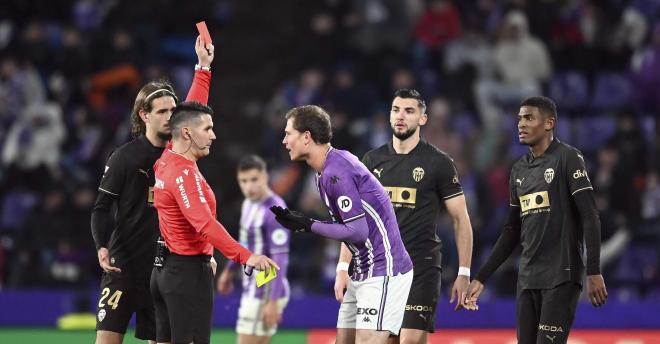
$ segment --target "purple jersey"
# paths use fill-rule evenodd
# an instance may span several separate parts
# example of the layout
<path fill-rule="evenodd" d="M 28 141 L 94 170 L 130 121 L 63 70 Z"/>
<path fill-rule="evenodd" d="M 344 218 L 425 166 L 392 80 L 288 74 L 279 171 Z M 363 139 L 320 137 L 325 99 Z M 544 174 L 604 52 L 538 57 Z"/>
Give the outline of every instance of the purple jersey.
<path fill-rule="evenodd" d="M 264 200 L 258 203 L 245 199 L 242 205 L 240 223 L 239 242 L 255 254 L 268 256 L 280 266 L 277 277 L 273 281 L 257 289 L 254 276 L 243 275 L 243 297 L 263 298 L 266 293 L 269 299 L 277 299 L 289 296 L 290 291 L 288 281 L 286 277 L 289 251 L 290 231 L 284 228 L 275 220 L 275 215 L 268 209 L 272 206 L 286 207 L 285 202 L 278 196 L 273 194 Z"/>
<path fill-rule="evenodd" d="M 412 269 L 412 262 L 403 244 L 392 204 L 384 188 L 357 158 L 351 152 L 335 149 L 331 147 L 327 154 L 325 164 L 321 173 L 317 177 L 317 185 L 321 197 L 327 207 L 334 222 L 347 223 L 365 216 L 369 229 L 367 240 L 363 242 L 344 242 L 353 254 L 353 264 L 354 268 L 352 279 L 358 281 L 377 276 L 394 276 L 400 273 L 406 273 Z"/>

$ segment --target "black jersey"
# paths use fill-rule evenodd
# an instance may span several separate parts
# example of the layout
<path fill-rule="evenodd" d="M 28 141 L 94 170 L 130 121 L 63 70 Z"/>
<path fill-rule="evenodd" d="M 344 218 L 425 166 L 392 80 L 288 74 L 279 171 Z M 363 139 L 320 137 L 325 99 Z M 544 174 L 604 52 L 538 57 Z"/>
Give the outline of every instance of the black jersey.
<path fill-rule="evenodd" d="M 573 198 L 576 193 L 593 189 L 586 170 L 582 154 L 575 148 L 554 139 L 543 155 L 536 158 L 530 153 L 515 162 L 512 168 L 509 184 L 511 206 L 520 206 L 521 222 L 521 236 L 520 240 L 522 247 L 518 279 L 519 287 L 523 289 L 549 289 L 567 281 L 574 281 L 580 283 L 584 270 L 584 264 L 582 260 L 583 242 L 583 231 L 579 214 Z"/>
<path fill-rule="evenodd" d="M 157 212 L 153 205 L 153 188 L 155 181 L 153 169 L 153 165 L 163 152 L 163 148 L 153 146 L 144 135 L 140 136 L 116 149 L 106 162 L 105 171 L 98 190 L 117 198 L 117 211 L 115 219 L 115 225 L 108 245 L 110 264 L 122 269 L 122 273 L 137 276 L 142 280 L 147 280 L 152 268 L 155 243 L 159 233 Z"/>
<path fill-rule="evenodd" d="M 448 155 L 421 139 L 419 143 L 409 154 L 397 154 L 392 145 L 391 141 L 387 144 L 366 153 L 363 159 L 363 163 L 377 178 L 388 192 L 394 208 L 404 244 L 415 266 L 441 266 L 441 243 L 436 233 L 437 220 L 441 201 L 464 194 L 462 190 L 453 161 Z"/>

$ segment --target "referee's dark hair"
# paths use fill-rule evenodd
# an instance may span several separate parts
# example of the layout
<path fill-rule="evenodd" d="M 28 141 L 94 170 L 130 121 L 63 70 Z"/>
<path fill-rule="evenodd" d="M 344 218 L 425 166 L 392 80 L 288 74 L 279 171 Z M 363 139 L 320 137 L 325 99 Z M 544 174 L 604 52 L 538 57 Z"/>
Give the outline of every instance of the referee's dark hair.
<path fill-rule="evenodd" d="M 164 79 L 152 80 L 143 86 L 138 93 L 135 100 L 131 115 L 132 135 L 136 137 L 146 133 L 146 126 L 139 114 L 140 111 L 150 112 L 153 108 L 152 100 L 165 96 L 171 96 L 177 104 L 178 100 L 175 94 L 173 87 L 170 82 Z"/>
<path fill-rule="evenodd" d="M 265 161 L 260 157 L 256 155 L 249 155 L 240 159 L 240 160 L 237 166 L 237 172 L 241 172 L 250 170 L 255 169 L 259 171 L 266 171 L 267 165 Z"/>
<path fill-rule="evenodd" d="M 296 107 L 287 112 L 285 116 L 287 120 L 293 118 L 293 128 L 302 133 L 309 131 L 314 142 L 318 144 L 324 144 L 329 143 L 332 138 L 332 128 L 329 114 L 321 107 L 314 105 L 306 105 L 302 106 Z"/>
<path fill-rule="evenodd" d="M 405 89 L 400 89 L 395 92 L 395 98 L 397 97 L 405 99 L 416 99 L 418 103 L 418 106 L 422 114 L 425 114 L 426 112 L 427 107 L 425 101 L 417 90 L 404 88 Z"/>
<path fill-rule="evenodd" d="M 525 106 L 537 107 L 542 114 L 553 118 L 557 121 L 557 110 L 554 101 L 547 97 L 541 96 L 534 96 L 526 99 L 521 102 L 520 107 Z"/>
<path fill-rule="evenodd" d="M 170 117 L 169 124 L 171 128 L 173 138 L 178 138 L 180 135 L 180 130 L 183 126 L 192 122 L 199 122 L 202 115 L 213 115 L 213 110 L 208 106 L 195 101 L 186 101 L 178 104 Z"/>

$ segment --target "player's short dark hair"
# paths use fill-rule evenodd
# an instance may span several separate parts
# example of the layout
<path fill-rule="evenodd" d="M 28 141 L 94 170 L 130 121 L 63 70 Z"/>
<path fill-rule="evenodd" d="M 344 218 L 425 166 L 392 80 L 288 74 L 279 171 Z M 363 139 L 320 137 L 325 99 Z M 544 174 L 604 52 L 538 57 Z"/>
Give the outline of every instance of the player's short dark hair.
<path fill-rule="evenodd" d="M 250 170 L 255 169 L 259 171 L 267 171 L 267 165 L 265 161 L 260 157 L 256 155 L 249 155 L 240 159 L 237 168 L 237 172 L 241 172 Z"/>
<path fill-rule="evenodd" d="M 170 118 L 169 124 L 171 129 L 173 138 L 178 138 L 180 134 L 179 131 L 184 125 L 193 121 L 198 122 L 203 114 L 213 115 L 213 110 L 208 106 L 195 101 L 184 101 L 186 102 L 179 103 L 174 110 Z"/>
<path fill-rule="evenodd" d="M 425 101 L 417 90 L 413 89 L 403 88 L 405 89 L 400 89 L 395 92 L 395 98 L 397 97 L 405 99 L 416 99 L 418 103 L 418 107 L 419 107 L 422 114 L 426 113 L 427 106 L 426 105 Z"/>
<path fill-rule="evenodd" d="M 174 92 L 174 89 L 170 82 L 164 79 L 160 79 L 158 80 L 152 80 L 143 86 L 138 93 L 135 100 L 131 116 L 132 132 L 133 136 L 137 136 L 146 133 L 146 126 L 139 114 L 140 111 L 150 112 L 153 108 L 153 100 L 165 96 L 172 96 L 176 104 L 178 99 Z"/>
<path fill-rule="evenodd" d="M 315 143 L 320 144 L 329 143 L 332 138 L 332 128 L 329 114 L 321 107 L 314 105 L 306 105 L 302 106 L 296 107 L 287 112 L 285 116 L 288 119 L 293 118 L 293 126 L 297 131 L 302 132 L 309 131 Z"/>
<path fill-rule="evenodd" d="M 541 96 L 534 96 L 526 99 L 521 102 L 520 107 L 525 106 L 537 107 L 541 113 L 552 118 L 557 119 L 557 112 L 556 105 L 553 100 L 547 97 Z"/>

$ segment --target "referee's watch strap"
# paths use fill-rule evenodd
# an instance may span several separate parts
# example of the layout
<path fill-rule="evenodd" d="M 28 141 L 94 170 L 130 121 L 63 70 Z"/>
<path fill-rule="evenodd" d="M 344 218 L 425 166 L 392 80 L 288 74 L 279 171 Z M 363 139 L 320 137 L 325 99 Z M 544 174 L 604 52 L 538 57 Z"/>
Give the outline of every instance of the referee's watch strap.
<path fill-rule="evenodd" d="M 209 66 L 204 66 L 197 64 L 195 64 L 195 68 L 194 66 L 195 71 L 201 70 L 206 71 L 211 71 L 211 67 Z"/>

